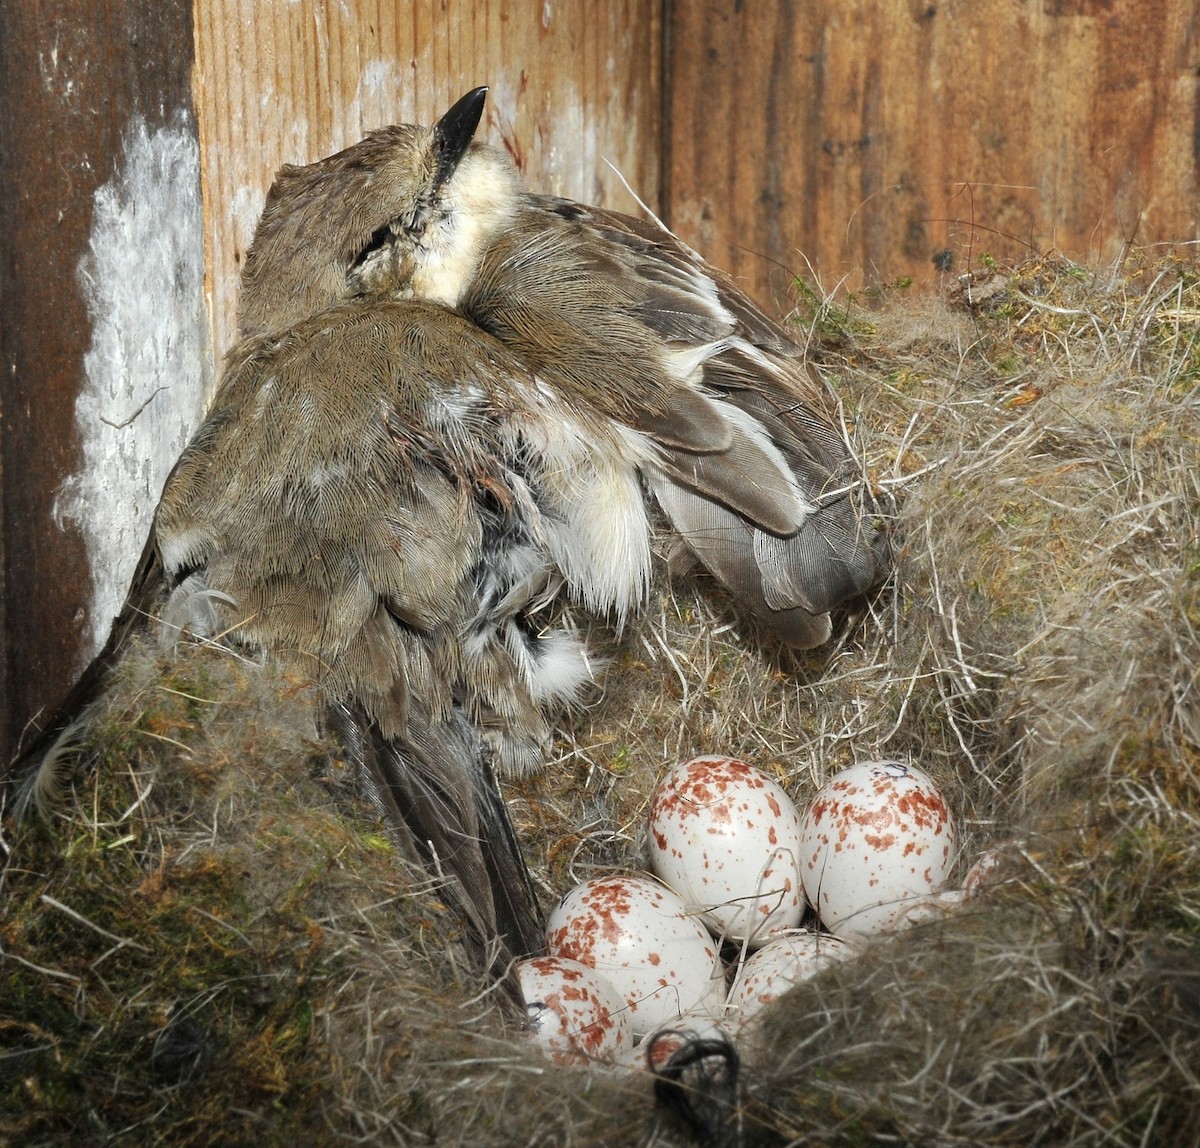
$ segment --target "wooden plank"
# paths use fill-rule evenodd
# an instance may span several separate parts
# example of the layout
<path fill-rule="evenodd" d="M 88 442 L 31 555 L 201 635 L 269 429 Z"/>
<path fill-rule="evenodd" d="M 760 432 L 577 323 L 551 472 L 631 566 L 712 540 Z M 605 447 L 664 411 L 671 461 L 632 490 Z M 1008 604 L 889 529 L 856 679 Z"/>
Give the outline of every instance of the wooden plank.
<path fill-rule="evenodd" d="M 745 4 L 737 0 L 705 0 L 673 7 L 668 73 L 670 158 L 666 212 L 676 230 L 715 262 L 734 270 L 760 299 L 785 307 L 793 274 L 817 275 L 825 289 L 905 276 L 936 284 L 942 266 L 960 273 L 987 252 L 1004 259 L 1053 246 L 1075 259 L 1101 261 L 1116 258 L 1125 243 L 1160 244 L 1194 241 L 1200 234 L 1198 51 L 1200 32 L 1194 0 L 1053 0 L 1015 4 L 1008 0 L 850 0 L 835 4 Z"/>
<path fill-rule="evenodd" d="M 214 378 L 208 346 L 223 351 L 231 340 L 238 270 L 268 185 L 281 162 L 306 162 L 356 140 L 369 128 L 398 120 L 431 120 L 468 88 L 482 82 L 492 86 L 486 136 L 511 151 L 535 187 L 585 199 L 634 207 L 602 160 L 609 157 L 655 207 L 659 191 L 662 0 L 609 0 L 589 6 L 500 0 L 453 11 L 437 0 L 390 6 L 367 0 L 270 5 L 231 0 L 118 5 L 26 4 L 0 0 L 0 170 L 21 193 L 0 199 L 0 232 L 6 239 L 0 283 L 0 336 L 5 376 L 0 474 L 5 477 L 0 526 L 0 763 L 34 714 L 57 699 L 106 632 L 145 534 L 167 468 L 198 419 L 203 390 Z M 179 121 L 194 95 L 203 152 L 197 155 L 193 121 Z M 202 162 L 205 212 L 190 221 Z M 207 257 L 206 284 L 192 264 Z"/>
<path fill-rule="evenodd" d="M 401 5 L 323 0 L 302 4 L 264 5 L 248 0 L 210 0 L 197 4 L 195 98 L 201 131 L 214 345 L 223 351 L 232 341 L 239 266 L 272 176 L 283 162 L 308 162 L 351 144 L 371 128 L 395 122 L 431 122 L 467 89 L 485 83 L 492 89 L 486 114 L 486 139 L 509 149 L 534 188 L 634 210 L 635 206 L 603 160 L 614 163 L 643 198 L 656 207 L 659 196 L 662 0 L 609 0 L 588 4 L 502 0 L 471 5 L 422 2 Z"/>
<path fill-rule="evenodd" d="M 61 483 L 85 462 L 74 409 L 85 372 L 84 361 L 97 333 L 79 274 L 93 234 L 95 195 L 115 174 L 134 120 L 153 132 L 190 107 L 190 6 L 181 0 L 98 5 L 79 0 L 46 3 L 0 0 L 0 182 L 7 191 L 0 198 L 0 320 L 3 387 L 0 391 L 0 555 L 3 561 L 0 637 L 0 765 L 8 758 L 28 720 L 62 696 L 89 645 L 94 588 L 85 555 L 84 533 L 69 523 L 61 529 L 55 518 Z M 135 292 L 141 284 L 131 280 L 124 288 Z"/>

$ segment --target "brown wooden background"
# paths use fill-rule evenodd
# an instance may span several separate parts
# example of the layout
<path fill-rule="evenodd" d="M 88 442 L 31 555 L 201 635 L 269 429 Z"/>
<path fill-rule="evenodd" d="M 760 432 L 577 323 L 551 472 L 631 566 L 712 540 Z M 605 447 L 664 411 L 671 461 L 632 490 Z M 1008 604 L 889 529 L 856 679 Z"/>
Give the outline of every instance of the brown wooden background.
<path fill-rule="evenodd" d="M 1191 245 L 1200 239 L 1197 173 L 1200 148 L 1200 31 L 1195 0 L 691 0 L 476 0 L 327 0 L 266 6 L 246 0 L 0 1 L 0 486 L 0 761 L 5 760 L 28 723 L 61 693 L 106 628 L 107 604 L 97 602 L 89 572 L 99 563 L 131 561 L 128 539 L 99 549 L 53 515 L 57 491 L 89 458 L 75 417 L 86 355 L 109 318 L 83 305 L 79 271 L 95 237 L 100 191 L 121 176 L 134 128 L 153 141 L 180 123 L 198 139 L 204 269 L 203 299 L 192 299 L 186 284 L 145 301 L 169 334 L 202 305 L 210 347 L 228 347 L 238 268 L 266 188 L 280 162 L 316 159 L 380 123 L 434 117 L 469 86 L 490 84 L 487 137 L 509 149 L 536 188 L 636 211 L 605 158 L 680 234 L 771 306 L 786 307 L 792 274 L 801 273 L 832 291 L 909 276 L 931 290 L 987 253 L 1002 259 L 1052 247 L 1091 263 L 1115 260 L 1126 245 Z M 125 454 L 166 450 L 131 416 Z M 108 293 L 148 293 L 135 265 Z M 157 491 L 143 504 L 108 508 L 145 524 Z M 150 204 L 168 223 L 175 204 Z"/>
<path fill-rule="evenodd" d="M 739 274 L 760 298 L 786 305 L 789 273 L 816 274 L 826 289 L 906 276 L 936 284 L 938 263 L 959 272 L 985 252 L 1004 259 L 1052 247 L 1092 264 L 1116 258 L 1126 243 L 1151 246 L 1198 239 L 1197 157 L 1200 152 L 1200 7 L 1192 0 L 856 0 L 750 3 L 708 0 L 675 5 L 669 83 L 667 214 L 672 226 L 711 258 Z"/>

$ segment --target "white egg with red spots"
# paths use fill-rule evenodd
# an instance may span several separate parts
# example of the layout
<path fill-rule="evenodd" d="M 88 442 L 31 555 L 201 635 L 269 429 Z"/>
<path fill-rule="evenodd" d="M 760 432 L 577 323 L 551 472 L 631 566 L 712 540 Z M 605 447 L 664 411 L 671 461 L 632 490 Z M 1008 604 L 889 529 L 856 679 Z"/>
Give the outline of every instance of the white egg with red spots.
<path fill-rule="evenodd" d="M 1014 878 L 1017 865 L 1025 843 L 1018 841 L 1010 841 L 988 850 L 976 860 L 967 873 L 963 882 L 963 890 L 967 898 L 974 898 L 982 895 L 990 889 L 1003 885 Z"/>
<path fill-rule="evenodd" d="M 674 1055 L 686 1046 L 701 1043 L 712 1046 L 722 1046 L 730 1043 L 732 1039 L 730 1031 L 722 1024 L 707 1016 L 688 1014 L 647 1035 L 635 1048 L 632 1055 L 623 1058 L 623 1063 L 655 1072 L 664 1068 Z"/>
<path fill-rule="evenodd" d="M 805 893 L 826 927 L 838 936 L 867 937 L 887 929 L 905 909 L 907 901 L 938 891 L 955 861 L 956 835 L 949 807 L 931 778 L 912 765 L 891 761 L 861 762 L 836 774 L 819 791 L 802 818 L 801 876 Z"/>
<path fill-rule="evenodd" d="M 795 985 L 809 979 L 831 964 L 854 954 L 856 950 L 852 944 L 826 933 L 797 932 L 773 940 L 748 957 L 739 970 L 729 994 L 727 1009 L 728 1024 L 738 1028 Z"/>
<path fill-rule="evenodd" d="M 598 1060 L 615 1060 L 633 1049 L 633 1039 L 628 1010 L 616 989 L 595 970 L 577 961 L 546 955 L 518 962 L 515 969 L 526 1005 L 530 1035 L 560 1063 L 575 1064 Z"/>
<path fill-rule="evenodd" d="M 933 924 L 942 921 L 961 907 L 966 897 L 965 891 L 961 889 L 951 889 L 909 899 L 889 923 L 888 928 L 897 931 L 916 926 Z"/>
<path fill-rule="evenodd" d="M 595 969 L 612 984 L 627 1006 L 634 1034 L 641 1036 L 692 1011 L 715 1017 L 721 1011 L 724 995 L 724 979 L 716 947 L 695 915 L 689 913 L 675 892 L 648 877 L 610 876 L 587 881 L 570 891 L 551 915 L 547 930 L 548 954 L 569 958 Z"/>
<path fill-rule="evenodd" d="M 799 923 L 804 907 L 799 870 L 800 844 L 800 815 L 794 803 L 779 784 L 756 767 L 729 757 L 704 756 L 671 768 L 656 789 L 648 813 L 650 862 L 654 872 L 676 891 L 689 909 L 701 914 L 706 924 L 720 937 L 755 947 Z"/>

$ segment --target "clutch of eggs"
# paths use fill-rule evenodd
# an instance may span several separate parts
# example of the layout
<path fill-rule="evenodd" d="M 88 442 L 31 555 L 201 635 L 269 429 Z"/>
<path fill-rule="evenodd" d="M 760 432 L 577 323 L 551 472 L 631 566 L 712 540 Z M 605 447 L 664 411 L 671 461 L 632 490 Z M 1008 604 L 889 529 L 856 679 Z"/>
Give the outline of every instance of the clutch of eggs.
<path fill-rule="evenodd" d="M 860 762 L 832 776 L 819 791 L 802 818 L 801 880 L 807 897 L 827 929 L 840 937 L 868 937 L 898 924 L 912 906 L 911 902 L 939 891 L 955 860 L 956 835 L 949 807 L 932 780 L 915 766 L 893 761 Z"/>
<path fill-rule="evenodd" d="M 829 778 L 802 817 L 781 786 L 754 766 L 726 757 L 706 755 L 670 769 L 652 797 L 648 818 L 648 847 L 653 871 L 662 880 L 616 874 L 587 881 L 570 891 L 551 915 L 547 932 L 548 956 L 527 961 L 519 969 L 534 1036 L 560 1061 L 659 1062 L 686 1039 L 739 1030 L 753 1014 L 793 984 L 816 974 L 825 964 L 855 952 L 854 940 L 951 912 L 963 894 L 938 892 L 955 860 L 956 836 L 948 805 L 931 780 L 914 766 L 892 761 L 861 762 Z M 719 938 L 753 951 L 739 971 L 726 1005 L 719 946 L 704 926 Z M 829 933 L 798 932 L 806 897 Z M 631 1039 L 651 1037 L 637 1052 L 631 1051 Z"/>
<path fill-rule="evenodd" d="M 688 911 L 698 914 L 717 937 L 754 947 L 799 924 L 804 907 L 800 878 L 800 816 L 790 797 L 772 778 L 753 766 L 725 756 L 701 756 L 670 769 L 652 796 L 648 817 L 648 843 L 651 867 L 655 874 L 678 893 Z"/>

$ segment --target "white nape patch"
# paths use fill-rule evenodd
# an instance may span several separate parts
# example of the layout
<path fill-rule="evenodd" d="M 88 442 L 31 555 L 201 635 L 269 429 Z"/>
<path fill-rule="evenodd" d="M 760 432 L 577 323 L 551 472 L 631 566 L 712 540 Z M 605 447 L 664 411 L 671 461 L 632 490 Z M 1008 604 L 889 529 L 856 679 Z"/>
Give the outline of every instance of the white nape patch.
<path fill-rule="evenodd" d="M 502 151 L 478 144 L 469 149 L 443 188 L 441 199 L 443 217 L 431 223 L 416 253 L 418 268 L 413 277 L 413 293 L 416 298 L 454 308 L 474 278 L 481 259 L 494 234 L 509 223 L 514 215 L 520 188 L 519 177 L 510 159 Z"/>
<path fill-rule="evenodd" d="M 84 358 L 84 382 L 75 407 L 83 457 L 82 469 L 60 485 L 53 513 L 62 530 L 69 522 L 84 535 L 91 577 L 90 639 L 80 653 L 86 663 L 102 645 L 111 619 L 121 608 L 167 475 L 200 420 L 210 367 L 204 291 L 204 252 L 198 144 L 189 121 L 180 115 L 172 127 L 152 130 L 136 116 L 125 134 L 122 157 L 115 177 L 96 191 L 89 248 L 79 265 L 79 283 L 92 323 L 92 342 Z"/>

